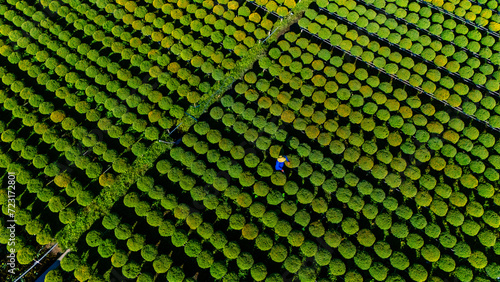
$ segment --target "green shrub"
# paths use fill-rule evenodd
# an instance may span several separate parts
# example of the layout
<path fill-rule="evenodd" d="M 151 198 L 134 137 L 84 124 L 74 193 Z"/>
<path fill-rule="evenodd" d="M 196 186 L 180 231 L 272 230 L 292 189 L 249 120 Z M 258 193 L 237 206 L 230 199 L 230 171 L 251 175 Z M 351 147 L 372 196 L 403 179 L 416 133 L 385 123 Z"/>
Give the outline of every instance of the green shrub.
<path fill-rule="evenodd" d="M 416 204 L 420 206 L 428 206 L 431 204 L 432 198 L 430 194 L 426 191 L 419 191 L 415 197 Z"/>
<path fill-rule="evenodd" d="M 484 210 L 482 205 L 477 202 L 473 201 L 472 201 L 467 204 L 466 210 L 468 214 L 474 217 L 480 217 L 484 214 Z"/>
<path fill-rule="evenodd" d="M 408 228 L 406 224 L 402 222 L 397 222 L 393 224 L 390 230 L 391 230 L 391 234 L 397 238 L 402 239 L 406 238 L 408 236 L 409 232 Z"/>
<path fill-rule="evenodd" d="M 446 220 L 452 225 L 457 227 L 462 225 L 464 218 L 463 214 L 459 211 L 454 209 L 450 210 L 449 210 L 447 215 L 446 216 Z"/>
<path fill-rule="evenodd" d="M 472 270 L 464 266 L 458 266 L 453 273 L 454 276 L 460 281 L 472 281 L 473 277 L 473 273 Z"/>
<path fill-rule="evenodd" d="M 410 266 L 409 261 L 406 255 L 405 255 L 401 252 L 397 251 L 399 252 L 394 252 L 390 257 L 390 262 L 393 267 L 400 270 L 404 270 Z"/>
<path fill-rule="evenodd" d="M 368 253 L 364 252 L 359 252 L 355 255 L 354 260 L 355 264 L 361 269 L 364 270 L 368 270 L 370 267 L 372 263 L 372 259 Z"/>
<path fill-rule="evenodd" d="M 352 235 L 358 232 L 359 228 L 359 226 L 356 220 L 352 218 L 348 217 L 342 221 L 342 229 L 346 234 L 351 235 Z"/>
<path fill-rule="evenodd" d="M 468 258 L 469 263 L 474 267 L 478 269 L 481 269 L 485 267 L 488 263 L 488 262 L 487 258 L 483 252 L 479 251 L 476 251 L 472 253 L 471 254 Z"/>
<path fill-rule="evenodd" d="M 372 200 L 379 203 L 383 202 L 386 196 L 384 190 L 380 189 L 381 188 L 376 188 L 371 192 L 370 196 Z"/>
<path fill-rule="evenodd" d="M 438 262 L 438 265 L 440 269 L 446 272 L 451 272 L 455 269 L 456 265 L 456 264 L 452 257 L 448 256 L 449 255 L 445 255 L 441 257 Z"/>
<path fill-rule="evenodd" d="M 410 248 L 418 250 L 419 249 L 424 245 L 424 241 L 422 237 L 419 235 L 414 233 L 410 233 L 406 238 L 406 241 L 408 245 Z"/>
<path fill-rule="evenodd" d="M 291 181 L 287 181 L 285 185 L 284 184 L 284 189 L 285 193 L 289 194 L 290 195 L 295 195 L 299 189 L 297 184 L 295 182 Z"/>
<path fill-rule="evenodd" d="M 418 264 L 413 264 L 415 265 L 410 266 L 409 271 L 409 276 L 415 281 L 426 281 L 428 276 L 428 272 L 427 271 L 422 265 Z"/>
<path fill-rule="evenodd" d="M 376 262 L 370 267 L 369 272 L 370 274 L 375 280 L 380 281 L 384 281 L 386 280 L 389 269 L 381 263 L 380 262 Z"/>
<path fill-rule="evenodd" d="M 388 121 L 390 126 L 394 128 L 400 128 L 402 127 L 404 123 L 404 119 L 401 116 L 397 115 L 392 115 L 389 119 Z"/>
<path fill-rule="evenodd" d="M 355 246 L 350 240 L 346 239 L 347 240 L 343 240 L 338 247 L 338 250 L 341 255 L 346 259 L 350 259 L 354 257 L 357 251 Z"/>
<path fill-rule="evenodd" d="M 430 206 L 430 209 L 437 215 L 443 217 L 445 216 L 448 210 L 448 205 L 443 201 L 438 199 L 434 199 L 436 200 L 433 200 Z"/>
<path fill-rule="evenodd" d="M 346 266 L 342 260 L 340 259 L 334 259 L 330 262 L 329 267 L 329 271 L 331 275 L 336 276 L 340 276 L 345 274 L 346 270 Z"/>
<path fill-rule="evenodd" d="M 487 229 L 486 230 L 482 230 L 477 236 L 477 237 L 481 243 L 483 245 L 486 247 L 493 247 L 496 243 L 497 238 L 493 232 Z"/>
<path fill-rule="evenodd" d="M 490 278 L 494 279 L 498 279 L 500 276 L 500 266 L 496 263 L 490 263 L 485 267 L 486 272 Z M 486 279 L 485 280 L 486 282 Z"/>
<path fill-rule="evenodd" d="M 350 172 L 344 175 L 344 180 L 347 185 L 352 187 L 356 186 L 359 181 L 359 179 L 354 173 Z"/>
<path fill-rule="evenodd" d="M 490 181 L 496 181 L 500 179 L 500 174 L 495 170 L 491 168 L 487 168 L 484 173 L 484 176 Z"/>
<path fill-rule="evenodd" d="M 419 161 L 423 163 L 427 162 L 430 160 L 431 156 L 430 152 L 425 148 L 423 146 L 415 151 L 415 158 Z"/>
<path fill-rule="evenodd" d="M 474 176 L 470 174 L 466 174 L 468 175 L 465 175 L 460 178 L 460 183 L 465 187 L 471 189 L 476 188 L 478 185 L 478 179 Z"/>
<path fill-rule="evenodd" d="M 373 245 L 375 243 L 376 239 L 374 235 L 370 230 L 366 229 L 361 229 L 357 234 L 357 239 L 360 244 L 364 246 L 369 247 Z"/>
<path fill-rule="evenodd" d="M 389 244 L 383 241 L 377 241 L 373 246 L 375 252 L 380 258 L 385 259 L 390 257 L 392 253 L 392 250 Z"/>
<path fill-rule="evenodd" d="M 369 157 L 365 156 L 363 156 L 358 160 L 358 164 L 360 168 L 366 171 L 368 171 L 372 169 L 374 165 L 373 159 Z"/>
<path fill-rule="evenodd" d="M 462 175 L 462 170 L 459 166 L 450 164 L 445 167 L 444 171 L 447 176 L 453 179 L 459 179 Z"/>
<path fill-rule="evenodd" d="M 469 258 L 471 254 L 471 250 L 470 246 L 466 243 L 462 241 L 461 241 L 457 243 L 453 249 L 455 255 L 461 258 Z"/>
<path fill-rule="evenodd" d="M 487 210 L 483 215 L 482 217 L 485 223 L 489 225 L 494 228 L 498 228 L 500 225 L 500 217 L 498 214 L 491 210 Z"/>
<path fill-rule="evenodd" d="M 371 172 L 374 178 L 375 177 L 377 179 L 383 179 L 387 176 L 388 172 L 388 171 L 386 167 L 387 166 L 375 164 L 372 169 Z"/>
<path fill-rule="evenodd" d="M 398 174 L 391 173 L 386 177 L 385 182 L 389 187 L 394 188 L 396 188 L 400 186 L 402 181 L 401 180 L 401 176 Z"/>
<path fill-rule="evenodd" d="M 397 65 L 393 63 L 389 63 L 384 66 L 384 69 L 387 73 L 392 74 L 396 74 L 398 71 L 398 67 Z"/>
<path fill-rule="evenodd" d="M 383 213 L 376 216 L 375 222 L 380 229 L 385 230 L 389 230 L 392 225 L 392 219 L 390 215 L 385 213 Z"/>
<path fill-rule="evenodd" d="M 395 211 L 396 215 L 397 215 L 402 218 L 406 220 L 409 220 L 412 216 L 413 213 L 411 209 L 408 207 L 404 205 L 400 205 Z M 406 183 L 405 185 L 407 185 Z"/>
<path fill-rule="evenodd" d="M 376 206 L 372 204 L 367 204 L 363 206 L 362 212 L 365 217 L 371 220 L 371 219 L 375 219 L 378 213 L 378 211 L 377 206 Z"/>
<path fill-rule="evenodd" d="M 410 220 L 411 224 L 416 228 L 419 229 L 423 229 L 427 226 L 427 222 L 426 217 L 419 213 L 418 214 L 414 214 Z"/>
<path fill-rule="evenodd" d="M 420 185 L 428 190 L 432 190 L 436 186 L 437 182 L 436 178 L 428 174 L 424 174 L 419 180 Z"/>

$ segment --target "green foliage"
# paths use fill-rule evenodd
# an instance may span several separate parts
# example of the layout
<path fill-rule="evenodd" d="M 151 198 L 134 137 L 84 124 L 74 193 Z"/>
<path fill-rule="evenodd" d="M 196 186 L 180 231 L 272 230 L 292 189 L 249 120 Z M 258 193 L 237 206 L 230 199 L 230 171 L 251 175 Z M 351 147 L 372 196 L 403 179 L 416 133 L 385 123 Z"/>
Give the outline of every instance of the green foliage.
<path fill-rule="evenodd" d="M 350 259 L 354 257 L 357 251 L 355 246 L 351 241 L 346 239 L 347 240 L 343 240 L 338 247 L 338 250 L 341 255 L 346 259 Z"/>
<path fill-rule="evenodd" d="M 403 239 L 407 237 L 409 233 L 409 232 L 408 228 L 406 224 L 401 222 L 395 222 L 391 227 L 391 232 L 396 238 Z"/>
<path fill-rule="evenodd" d="M 227 241 L 227 240 L 224 234 L 220 232 L 217 232 L 210 237 L 211 242 L 215 247 L 219 249 L 223 247 Z M 230 218 L 229 217 L 229 213 L 231 212 L 224 209 L 222 209 L 218 208 L 217 211 L 219 211 L 218 216 L 224 219 Z M 179 235 L 181 235 L 181 239 L 184 239 L 185 235 L 185 234 L 180 233 Z M 181 243 L 182 241 L 178 242 Z M 223 205 L 220 206 L 223 207 Z M 205 230 L 208 231 L 210 230 Z"/>
<path fill-rule="evenodd" d="M 127 278 L 132 279 L 138 276 L 140 272 L 141 268 L 141 265 L 138 263 L 134 261 L 128 261 L 122 268 L 122 274 Z"/>
<path fill-rule="evenodd" d="M 208 239 L 213 235 L 214 231 L 212 225 L 206 222 L 204 222 L 200 224 L 200 225 L 197 229 L 197 233 L 204 239 Z"/>
<path fill-rule="evenodd" d="M 250 273 L 252 277 L 255 281 L 260 281 L 264 280 L 267 274 L 267 270 L 266 266 L 262 263 L 258 263 L 253 265 L 250 271 Z"/>
<path fill-rule="evenodd" d="M 336 276 L 340 276 L 345 274 L 346 270 L 346 266 L 342 260 L 340 259 L 335 259 L 331 261 L 329 265 L 329 271 L 331 275 Z"/>
<path fill-rule="evenodd" d="M 306 211 L 305 210 L 301 210 L 297 212 L 296 212 L 294 216 L 294 221 L 299 224 L 305 227 L 306 226 L 308 225 L 311 218 L 310 214 Z"/>
<path fill-rule="evenodd" d="M 410 264 L 408 259 L 406 255 L 405 256 L 402 252 L 396 251 L 398 252 L 394 252 L 390 257 L 390 262 L 393 267 L 400 270 L 404 270 L 409 267 Z"/>
<path fill-rule="evenodd" d="M 84 281 L 90 278 L 91 276 L 91 271 L 89 266 L 82 264 L 75 269 L 75 274 L 74 272 L 75 278 L 76 278 L 81 281 Z M 127 275 L 132 275 L 134 274 L 129 274 L 127 271 Z"/>
<path fill-rule="evenodd" d="M 414 280 L 414 281 L 421 282 L 426 281 L 428 277 L 428 273 L 426 269 L 422 265 L 418 264 L 414 264 L 410 266 L 408 270 L 410 278 Z"/>
<path fill-rule="evenodd" d="M 480 217 L 484 214 L 484 210 L 482 205 L 479 203 L 475 201 L 472 201 L 468 203 L 466 207 L 466 210 L 468 214 L 474 217 Z"/>
<path fill-rule="evenodd" d="M 452 257 L 448 256 L 449 255 L 444 255 L 439 259 L 438 264 L 439 268 L 446 272 L 451 272 L 455 269 L 456 265 L 456 264 Z"/>
<path fill-rule="evenodd" d="M 288 253 L 287 249 L 284 245 L 278 244 L 276 245 L 274 245 L 269 253 L 270 256 L 272 260 L 279 263 L 284 261 L 288 255 Z"/>
<path fill-rule="evenodd" d="M 262 233 L 257 236 L 255 240 L 255 244 L 257 247 L 259 249 L 263 251 L 267 251 L 271 249 L 274 243 L 274 242 L 270 236 L 264 233 Z"/>
<path fill-rule="evenodd" d="M 103 243 L 102 242 L 101 234 L 99 231 L 93 230 L 86 235 L 86 240 L 87 244 L 91 247 L 96 247 Z"/>
<path fill-rule="evenodd" d="M 378 202 L 378 203 L 383 202 L 386 196 L 384 190 L 383 190 L 379 188 L 375 188 L 370 195 L 373 201 Z"/>
<path fill-rule="evenodd" d="M 473 278 L 473 271 L 465 266 L 460 266 L 456 268 L 453 274 L 461 281 L 471 281 Z"/>
<path fill-rule="evenodd" d="M 76 269 L 81 263 L 81 261 L 77 254 L 75 253 L 69 253 L 69 254 L 65 256 L 63 260 L 61 262 L 61 268 L 65 271 L 72 271 Z"/>
<path fill-rule="evenodd" d="M 176 282 L 180 282 L 184 280 L 185 275 L 181 268 L 174 266 L 169 269 L 167 273 L 167 280 L 169 281 Z"/>
<path fill-rule="evenodd" d="M 344 218 L 341 225 L 344 232 L 349 235 L 352 235 L 358 232 L 359 230 L 359 226 L 357 221 L 353 218 L 347 217 L 348 218 Z"/>
<path fill-rule="evenodd" d="M 120 240 L 125 240 L 131 237 L 132 233 L 132 228 L 129 224 L 123 223 L 119 225 L 114 229 L 115 237 Z"/>
<path fill-rule="evenodd" d="M 494 192 L 494 189 L 492 185 L 488 183 L 482 183 L 477 187 L 478 193 L 481 197 L 485 198 L 489 198 L 493 196 Z"/>
<path fill-rule="evenodd" d="M 476 251 L 472 253 L 471 254 L 468 258 L 469 263 L 474 267 L 478 269 L 480 269 L 484 268 L 488 264 L 488 260 L 486 256 L 483 252 L 479 251 Z"/>
<path fill-rule="evenodd" d="M 454 226 L 458 227 L 458 226 L 462 225 L 462 224 L 464 220 L 464 216 L 460 211 L 453 209 L 451 210 L 449 210 L 447 216 L 446 214 L 446 218 L 447 222 L 448 222 Z"/>
<path fill-rule="evenodd" d="M 379 281 L 383 281 L 386 279 L 389 269 L 383 264 L 379 262 L 375 262 L 370 268 L 369 271 L 370 275 L 376 280 Z"/>
<path fill-rule="evenodd" d="M 414 214 L 411 218 L 410 221 L 413 226 L 418 229 L 424 229 L 427 225 L 427 221 L 424 215 L 417 213 L 418 214 Z"/>
<path fill-rule="evenodd" d="M 363 251 L 361 252 L 357 252 L 354 258 L 354 261 L 357 266 L 361 269 L 364 270 L 368 270 L 370 267 L 372 263 L 372 259 L 370 255 L 367 252 Z"/>
<path fill-rule="evenodd" d="M 244 216 L 240 214 L 234 214 L 230 216 L 229 221 L 229 226 L 233 229 L 237 230 L 241 230 L 245 224 L 246 223 L 245 220 Z"/>
<path fill-rule="evenodd" d="M 491 247 L 495 245 L 497 239 L 494 233 L 491 231 L 487 229 L 486 230 L 482 230 L 477 236 L 482 245 L 486 246 L 487 247 Z"/>
<path fill-rule="evenodd" d="M 500 276 L 500 266 L 496 263 L 490 263 L 485 267 L 486 272 L 490 278 L 494 279 L 498 279 Z"/>
<path fill-rule="evenodd" d="M 482 217 L 485 223 L 494 228 L 498 228 L 500 225 L 500 217 L 497 213 L 492 210 L 487 210 Z"/>
<path fill-rule="evenodd" d="M 318 249 L 318 248 L 317 244 L 311 241 L 307 240 L 301 244 L 300 249 L 303 255 L 307 257 L 311 257 L 315 255 L 317 253 Z"/>
<path fill-rule="evenodd" d="M 211 253 L 206 250 L 205 250 L 201 252 L 197 257 L 198 266 L 203 269 L 205 269 L 210 268 L 214 261 L 214 259 Z"/>
<path fill-rule="evenodd" d="M 229 259 L 236 259 L 238 256 L 241 250 L 239 246 L 236 242 L 229 242 L 225 247 L 224 245 L 223 251 L 224 255 Z"/>
<path fill-rule="evenodd" d="M 127 240 L 127 247 L 132 251 L 138 251 L 142 249 L 145 243 L 145 236 L 140 234 L 133 234 L 132 237 Z"/>
<path fill-rule="evenodd" d="M 339 188 L 338 190 L 337 188 L 336 194 L 337 200 L 344 203 L 348 203 L 352 195 L 352 193 L 349 189 L 345 188 Z"/>
<path fill-rule="evenodd" d="M 440 256 L 440 252 L 438 248 L 436 246 L 428 244 L 425 244 L 421 249 L 421 253 L 423 257 L 427 260 L 431 262 L 435 262 L 439 260 Z"/>
<path fill-rule="evenodd" d="M 366 247 L 370 247 L 371 246 L 375 243 L 376 239 L 375 235 L 369 230 L 367 229 L 361 229 L 357 234 L 357 239 L 360 244 Z"/>
<path fill-rule="evenodd" d="M 49 271 L 45 277 L 45 281 L 62 282 L 63 280 L 63 276 L 61 271 L 57 269 Z"/>
<path fill-rule="evenodd" d="M 238 267 L 242 270 L 246 270 L 250 269 L 253 265 L 254 264 L 254 260 L 251 254 L 247 252 L 242 252 L 244 253 L 240 253 L 237 259 L 237 263 Z"/>
<path fill-rule="evenodd" d="M 328 250 L 321 248 L 316 252 L 315 259 L 316 263 L 317 263 L 321 266 L 325 266 L 329 264 L 331 260 L 332 256 L 332 255 Z M 286 264 L 286 261 L 285 262 Z"/>

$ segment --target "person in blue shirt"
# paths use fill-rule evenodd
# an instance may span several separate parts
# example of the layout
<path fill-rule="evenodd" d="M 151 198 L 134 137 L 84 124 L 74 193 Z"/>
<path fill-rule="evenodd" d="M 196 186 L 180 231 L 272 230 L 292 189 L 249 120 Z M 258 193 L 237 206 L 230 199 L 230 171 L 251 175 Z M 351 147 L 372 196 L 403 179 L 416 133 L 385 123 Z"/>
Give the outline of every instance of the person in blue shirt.
<path fill-rule="evenodd" d="M 287 156 L 282 156 L 280 155 L 277 159 L 275 166 L 275 168 L 277 171 L 281 171 L 284 172 L 284 170 L 283 168 L 286 160 L 287 165 L 288 164 L 290 164 L 290 162 Z"/>

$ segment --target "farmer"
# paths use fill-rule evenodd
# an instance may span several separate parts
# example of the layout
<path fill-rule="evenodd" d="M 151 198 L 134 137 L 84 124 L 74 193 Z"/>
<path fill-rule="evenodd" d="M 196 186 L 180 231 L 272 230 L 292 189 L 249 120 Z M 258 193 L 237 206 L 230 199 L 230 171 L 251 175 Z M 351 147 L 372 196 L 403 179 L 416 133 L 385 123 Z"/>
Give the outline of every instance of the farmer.
<path fill-rule="evenodd" d="M 275 169 L 278 171 L 284 172 L 283 167 L 286 161 L 287 164 L 290 164 L 290 162 L 287 157 L 288 156 L 282 156 L 280 155 L 277 159 L 275 166 Z"/>

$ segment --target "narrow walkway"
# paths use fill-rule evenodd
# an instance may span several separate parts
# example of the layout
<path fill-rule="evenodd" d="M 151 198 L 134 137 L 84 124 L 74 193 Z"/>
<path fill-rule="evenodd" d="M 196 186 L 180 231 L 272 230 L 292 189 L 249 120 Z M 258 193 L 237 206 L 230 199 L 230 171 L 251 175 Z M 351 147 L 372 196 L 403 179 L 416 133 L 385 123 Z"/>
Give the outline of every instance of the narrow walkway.
<path fill-rule="evenodd" d="M 56 269 L 59 267 L 61 262 L 65 255 L 69 253 L 71 249 L 67 249 L 49 268 L 41 275 L 34 281 L 37 282 L 44 282 L 45 278 L 49 271 Z"/>

